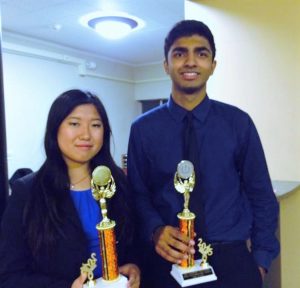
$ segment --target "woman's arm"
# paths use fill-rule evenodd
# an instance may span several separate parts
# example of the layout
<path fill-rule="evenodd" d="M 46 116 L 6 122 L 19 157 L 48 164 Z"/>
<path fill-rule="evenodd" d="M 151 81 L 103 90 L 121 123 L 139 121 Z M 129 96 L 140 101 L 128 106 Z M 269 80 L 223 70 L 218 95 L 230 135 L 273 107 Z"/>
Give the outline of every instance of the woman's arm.
<path fill-rule="evenodd" d="M 25 204 L 27 200 L 29 185 L 21 180 L 16 181 L 12 191 L 12 195 L 9 199 L 8 204 L 4 213 L 1 224 L 0 245 L 0 279 L 1 287 L 6 288 L 11 288 L 20 287 L 25 288 L 42 287 L 69 288 L 71 287 L 71 283 L 45 275 L 36 271 L 34 267 L 34 260 L 30 249 L 25 238 L 25 229 L 23 216 Z"/>

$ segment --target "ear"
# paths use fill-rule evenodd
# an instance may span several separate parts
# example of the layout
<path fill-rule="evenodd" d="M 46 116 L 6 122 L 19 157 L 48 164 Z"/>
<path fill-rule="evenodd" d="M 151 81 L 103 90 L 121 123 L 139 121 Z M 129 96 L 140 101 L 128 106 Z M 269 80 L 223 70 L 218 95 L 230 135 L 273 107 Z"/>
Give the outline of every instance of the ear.
<path fill-rule="evenodd" d="M 169 76 L 169 67 L 167 61 L 168 60 L 164 60 L 164 69 L 167 75 L 168 74 Z"/>
<path fill-rule="evenodd" d="M 214 72 L 217 64 L 216 60 L 213 60 L 211 72 L 211 74 L 212 76 Z"/>

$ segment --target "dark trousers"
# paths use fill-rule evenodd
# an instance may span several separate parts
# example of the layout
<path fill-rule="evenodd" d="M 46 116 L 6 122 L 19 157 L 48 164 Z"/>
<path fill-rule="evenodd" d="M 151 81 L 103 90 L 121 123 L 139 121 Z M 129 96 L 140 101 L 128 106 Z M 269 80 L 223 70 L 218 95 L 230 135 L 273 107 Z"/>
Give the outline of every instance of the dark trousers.
<path fill-rule="evenodd" d="M 194 288 L 262 288 L 262 279 L 257 265 L 254 260 L 252 255 L 244 242 L 232 242 L 234 243 L 218 244 L 213 246 L 214 252 L 212 256 L 208 260 L 209 263 L 213 268 L 218 278 L 216 281 L 190 286 Z M 142 267 L 142 281 L 141 288 L 178 288 L 180 287 L 170 274 L 171 268 L 171 264 L 161 258 L 153 253 L 151 258 L 150 255 L 146 256 L 146 261 Z"/>

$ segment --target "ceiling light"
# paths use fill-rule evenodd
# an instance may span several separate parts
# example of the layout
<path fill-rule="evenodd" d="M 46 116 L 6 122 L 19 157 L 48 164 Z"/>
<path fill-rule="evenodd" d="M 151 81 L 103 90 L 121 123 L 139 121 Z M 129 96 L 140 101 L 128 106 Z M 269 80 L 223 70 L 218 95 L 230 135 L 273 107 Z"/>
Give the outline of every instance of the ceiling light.
<path fill-rule="evenodd" d="M 55 24 L 52 26 L 53 30 L 60 31 L 62 29 L 62 25 L 57 23 L 58 24 Z"/>
<path fill-rule="evenodd" d="M 112 13 L 108 14 L 106 13 L 96 12 L 83 16 L 80 20 L 81 24 L 94 30 L 100 35 L 105 38 L 112 39 L 118 39 L 122 38 L 126 36 L 133 31 L 140 29 L 144 26 L 144 22 L 140 19 L 136 17 L 123 13 Z"/>

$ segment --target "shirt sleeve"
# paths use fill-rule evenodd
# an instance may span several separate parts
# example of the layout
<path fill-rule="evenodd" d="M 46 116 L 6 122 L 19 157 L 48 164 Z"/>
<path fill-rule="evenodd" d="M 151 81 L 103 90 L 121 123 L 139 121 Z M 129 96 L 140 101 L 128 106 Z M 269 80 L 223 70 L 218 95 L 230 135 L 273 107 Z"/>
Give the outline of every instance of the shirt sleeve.
<path fill-rule="evenodd" d="M 242 147 L 241 168 L 242 183 L 248 199 L 250 203 L 253 214 L 253 223 L 251 233 L 251 238 L 252 252 L 258 265 L 267 269 L 268 269 L 272 261 L 279 254 L 279 243 L 275 235 L 278 224 L 279 205 L 273 190 L 262 145 L 257 131 L 254 124 L 250 118 L 249 119 Z"/>
<path fill-rule="evenodd" d="M 28 288 L 38 288 L 43 287 L 52 288 L 70 288 L 72 283 L 45 275 L 37 272 L 32 268 L 34 261 L 24 236 L 23 215 L 24 207 L 26 199 L 24 188 L 20 181 L 16 181 L 12 191 L 12 196 L 10 196 L 1 224 L 0 245 L 0 286 L 4 288 L 13 288 L 17 287 Z"/>
<path fill-rule="evenodd" d="M 152 235 L 155 229 L 160 226 L 164 226 L 165 224 L 161 217 L 152 204 L 151 187 L 147 175 L 149 172 L 151 159 L 147 153 L 146 142 L 138 126 L 135 122 L 131 128 L 128 151 L 128 174 L 130 186 L 132 190 L 137 215 L 136 216 L 138 220 L 138 232 L 144 241 L 150 242 L 152 238 Z"/>

